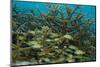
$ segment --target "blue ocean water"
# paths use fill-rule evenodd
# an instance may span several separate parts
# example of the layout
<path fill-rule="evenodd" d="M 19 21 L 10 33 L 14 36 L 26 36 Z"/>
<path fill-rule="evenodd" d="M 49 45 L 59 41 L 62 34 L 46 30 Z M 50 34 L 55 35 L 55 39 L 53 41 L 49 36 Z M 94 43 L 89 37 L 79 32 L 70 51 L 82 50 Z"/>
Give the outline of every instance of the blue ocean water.
<path fill-rule="evenodd" d="M 21 1 L 17 1 L 16 4 L 17 8 L 20 8 L 22 10 L 26 10 L 37 9 L 37 8 L 41 10 L 42 12 L 47 13 L 48 11 L 47 6 L 46 8 L 45 3 L 39 2 L 31 2 Z M 87 5 L 81 5 L 81 8 L 80 8 L 82 12 L 83 12 L 85 16 L 91 18 L 95 18 L 96 17 L 95 12 L 96 14 L 96 9 L 95 11 L 96 7 L 95 6 Z M 64 8 L 65 4 L 60 4 L 61 8 L 62 6 L 63 11 L 65 11 L 65 6 Z M 70 7 L 73 8 L 75 7 L 75 4 L 70 4 Z"/>

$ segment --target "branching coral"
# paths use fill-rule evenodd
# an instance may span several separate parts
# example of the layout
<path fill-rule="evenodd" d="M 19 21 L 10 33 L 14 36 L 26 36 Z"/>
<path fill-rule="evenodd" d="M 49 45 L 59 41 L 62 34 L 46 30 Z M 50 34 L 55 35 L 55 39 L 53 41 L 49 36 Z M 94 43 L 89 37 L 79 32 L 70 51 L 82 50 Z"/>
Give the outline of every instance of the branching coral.
<path fill-rule="evenodd" d="M 95 55 L 96 49 L 95 42 L 95 34 L 91 32 L 90 33 L 90 28 L 93 24 L 90 20 L 89 18 L 88 20 L 80 10 L 81 7 L 76 5 L 74 8 L 72 8 L 68 5 L 64 5 L 63 6 L 65 9 L 65 11 L 63 11 L 62 6 L 63 5 L 56 4 L 51 4 L 53 5 L 47 4 L 46 5 L 48 12 L 46 13 L 44 13 L 38 8 L 31 10 L 30 11 L 25 13 L 20 11 L 18 12 L 15 7 L 13 8 L 12 25 L 12 51 L 13 63 L 17 64 L 18 62 L 22 62 L 26 61 L 31 63 L 34 64 L 43 64 L 50 63 L 48 64 L 55 63 L 62 63 L 73 62 L 77 62 L 86 61 L 95 60 Z M 39 15 L 36 15 L 36 13 L 39 13 Z M 37 11 L 35 14 L 35 10 Z"/>
<path fill-rule="evenodd" d="M 87 59 L 87 56 L 82 56 L 85 55 L 85 52 L 81 50 L 80 50 L 75 46 L 71 44 L 70 45 L 70 40 L 72 41 L 74 40 L 72 36 L 67 34 L 66 35 L 56 34 L 58 33 L 53 33 L 49 27 L 45 26 L 44 25 L 40 31 L 39 29 L 36 31 L 30 31 L 31 34 L 32 32 L 33 37 L 34 36 L 31 41 L 29 39 L 26 43 L 25 41 L 26 40 L 22 38 L 26 38 L 26 35 L 30 34 L 28 33 L 26 33 L 25 36 L 22 36 L 18 35 L 18 40 L 20 40 L 20 43 L 25 43 L 23 44 L 17 45 L 17 43 L 13 50 L 13 58 L 14 56 L 13 60 L 15 60 L 12 62 L 18 61 L 22 61 L 22 60 L 26 61 L 25 57 L 28 58 L 32 58 L 30 59 L 28 59 L 32 62 L 34 63 L 32 64 L 36 64 L 32 61 L 30 60 L 33 58 L 36 60 L 37 64 L 53 63 L 71 62 L 82 61 L 87 61 L 87 60 L 83 58 L 86 57 Z M 26 45 L 24 44 L 28 45 L 28 47 L 24 47 L 24 48 L 19 45 Z M 13 43 L 12 46 L 14 45 Z"/>

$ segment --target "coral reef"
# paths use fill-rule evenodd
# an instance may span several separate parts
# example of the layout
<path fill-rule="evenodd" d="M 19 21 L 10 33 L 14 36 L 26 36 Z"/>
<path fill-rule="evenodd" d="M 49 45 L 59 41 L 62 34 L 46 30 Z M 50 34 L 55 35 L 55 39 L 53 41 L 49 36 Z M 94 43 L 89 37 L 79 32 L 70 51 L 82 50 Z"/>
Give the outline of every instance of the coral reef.
<path fill-rule="evenodd" d="M 14 6 L 12 10 L 12 61 L 14 65 L 18 65 L 35 64 L 45 64 L 60 63 L 79 62 L 91 61 L 95 61 L 96 59 L 96 37 L 95 30 L 91 31 L 90 32 L 91 27 L 94 23 L 94 20 L 90 18 L 86 18 L 82 12 L 81 13 L 81 8 L 79 5 L 75 5 L 74 9 L 69 6 L 71 5 L 64 5 L 65 9 L 66 10 L 63 10 L 60 4 L 55 4 L 43 3 L 46 7 L 48 11 L 47 13 L 43 13 L 40 9 L 37 8 L 37 9 L 30 10 L 27 12 L 19 10 L 18 9 L 14 4 Z M 38 14 L 40 15 L 37 15 Z"/>

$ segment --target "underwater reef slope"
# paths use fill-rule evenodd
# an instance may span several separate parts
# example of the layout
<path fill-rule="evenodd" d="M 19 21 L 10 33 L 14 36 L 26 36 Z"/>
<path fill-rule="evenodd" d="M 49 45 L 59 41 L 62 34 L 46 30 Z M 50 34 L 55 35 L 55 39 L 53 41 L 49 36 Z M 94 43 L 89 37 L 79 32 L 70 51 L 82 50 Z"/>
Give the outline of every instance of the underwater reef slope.
<path fill-rule="evenodd" d="M 95 6 L 78 5 L 72 4 L 64 4 L 50 3 L 32 2 L 21 2 L 17 1 L 13 3 L 12 10 L 12 23 L 11 21 L 12 27 L 12 46 L 11 44 L 12 50 L 12 61 L 13 65 L 18 65 L 37 64 L 48 64 L 61 63 L 80 62 L 95 61 L 96 59 L 96 31 L 95 10 Z"/>

